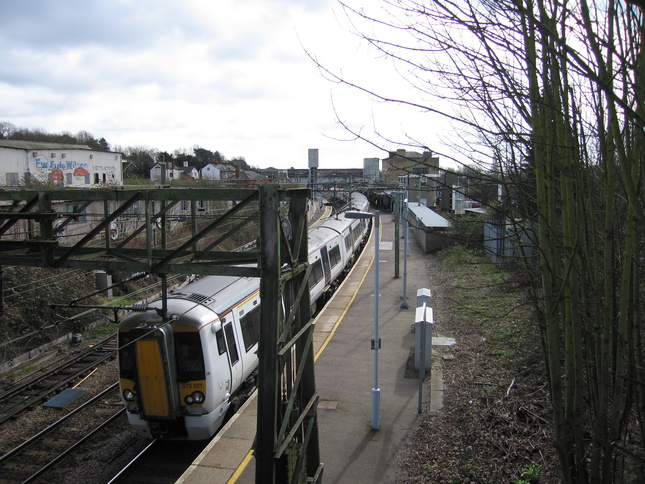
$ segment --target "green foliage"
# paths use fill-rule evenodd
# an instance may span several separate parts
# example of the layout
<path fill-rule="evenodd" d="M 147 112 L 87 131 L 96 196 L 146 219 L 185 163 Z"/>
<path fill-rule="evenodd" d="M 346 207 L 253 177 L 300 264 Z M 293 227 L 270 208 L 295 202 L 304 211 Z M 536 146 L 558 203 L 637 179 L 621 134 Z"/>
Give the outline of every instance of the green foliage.
<path fill-rule="evenodd" d="M 513 481 L 514 484 L 530 484 L 537 481 L 540 473 L 540 466 L 532 464 L 522 472 L 522 478 L 518 480 Z"/>
<path fill-rule="evenodd" d="M 133 174 L 142 178 L 149 178 L 150 170 L 156 162 L 157 154 L 157 150 L 142 146 L 134 146 L 132 147 L 128 147 L 124 152 L 124 157 L 128 163 L 128 171 L 127 175 L 130 176 Z"/>
<path fill-rule="evenodd" d="M 468 215 L 457 215 L 452 217 L 450 221 L 451 225 L 450 234 L 457 244 L 461 245 L 468 249 L 480 254 L 483 253 L 484 229 L 484 218 L 480 215 L 476 214 Z"/>
<path fill-rule="evenodd" d="M 517 357 L 520 351 L 518 347 L 518 338 L 524 330 L 514 316 L 515 310 L 521 308 L 526 296 L 523 287 L 514 281 L 518 280 L 517 271 L 501 268 L 491 263 L 487 257 L 478 255 L 472 250 L 457 244 L 444 251 L 447 255 L 447 261 L 455 275 L 460 278 L 460 286 L 450 295 L 457 304 L 457 312 L 470 319 L 483 327 L 493 328 L 486 342 L 486 350 L 498 363 L 502 364 Z"/>
<path fill-rule="evenodd" d="M 445 251 L 451 264 L 458 265 L 466 264 L 472 261 L 475 256 L 475 254 L 464 245 L 455 245 L 445 249 Z"/>
<path fill-rule="evenodd" d="M 61 270 L 33 267 L 20 267 L 12 266 L 4 269 L 3 275 L 5 311 L 0 317 L 0 324 L 8 330 L 13 336 L 30 333 L 36 331 L 40 332 L 44 328 L 75 314 L 78 310 L 63 308 L 52 311 L 51 304 L 67 304 L 73 300 L 87 294 L 89 289 L 94 287 L 93 273 L 89 272 L 65 269 Z M 69 332 L 72 323 L 65 323 L 62 328 Z M 91 300 L 85 301 L 91 304 Z M 47 338 L 43 333 L 42 337 Z"/>
<path fill-rule="evenodd" d="M 493 356 L 500 357 L 508 359 L 512 359 L 516 357 L 516 352 L 510 350 L 506 350 L 498 349 L 499 350 L 495 350 L 491 353 Z"/>
<path fill-rule="evenodd" d="M 133 173 L 124 173 L 125 185 L 133 185 L 137 186 L 146 185 L 153 185 L 153 183 L 148 177 L 144 177 L 140 175 Z"/>
<path fill-rule="evenodd" d="M 514 272 L 507 268 L 497 265 L 493 265 L 483 271 L 485 275 L 490 278 L 492 284 L 497 284 L 505 280 L 509 276 Z"/>
<path fill-rule="evenodd" d="M 92 331 L 90 335 L 91 338 L 103 336 L 107 336 L 115 333 L 117 329 L 117 325 L 106 325 L 98 328 Z"/>

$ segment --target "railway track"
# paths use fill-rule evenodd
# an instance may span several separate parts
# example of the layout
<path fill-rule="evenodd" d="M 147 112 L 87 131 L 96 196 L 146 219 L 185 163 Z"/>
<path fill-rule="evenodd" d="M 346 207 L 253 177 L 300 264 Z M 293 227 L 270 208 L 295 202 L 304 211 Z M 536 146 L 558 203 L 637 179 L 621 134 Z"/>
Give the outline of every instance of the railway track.
<path fill-rule="evenodd" d="M 92 370 L 105 361 L 116 357 L 117 341 L 116 335 L 112 335 L 90 348 L 84 350 L 57 362 L 51 367 L 44 368 L 13 384 L 0 393 L 0 426 L 27 410 L 39 405 L 57 393 L 89 374 Z"/>
<path fill-rule="evenodd" d="M 74 465 L 65 466 L 66 459 L 73 457 L 77 459 L 82 458 L 83 452 L 82 447 L 92 439 L 104 438 L 103 431 L 108 432 L 110 428 L 124 412 L 121 402 L 117 383 L 108 388 L 0 457 L 0 483 L 5 484 L 37 482 L 60 482 Z"/>
<path fill-rule="evenodd" d="M 131 460 L 128 464 L 124 465 L 122 471 L 110 480 L 107 484 L 146 484 L 152 482 L 156 484 L 172 484 L 180 477 L 207 445 L 209 441 L 187 441 L 183 442 L 155 440 L 149 443 L 145 449 Z"/>

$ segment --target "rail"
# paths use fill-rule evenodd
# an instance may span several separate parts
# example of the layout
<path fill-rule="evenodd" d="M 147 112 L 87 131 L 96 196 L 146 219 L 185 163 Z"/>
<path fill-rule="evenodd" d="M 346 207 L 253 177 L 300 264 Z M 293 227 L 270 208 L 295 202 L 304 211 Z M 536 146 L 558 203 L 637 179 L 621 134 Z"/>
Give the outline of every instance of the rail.
<path fill-rule="evenodd" d="M 0 426 L 24 411 L 44 401 L 57 392 L 67 387 L 73 382 L 88 374 L 95 367 L 103 362 L 116 356 L 116 335 L 112 335 L 100 343 L 58 363 L 53 367 L 43 372 L 35 373 L 10 387 L 0 394 Z"/>
<path fill-rule="evenodd" d="M 116 407 L 118 399 L 118 383 L 115 383 L 49 426 L 0 457 L 0 472 L 6 482 L 30 482 L 48 472 L 62 460 L 78 449 L 81 445 L 124 413 L 126 409 Z M 100 404 L 111 393 L 116 394 L 115 404 L 116 411 L 107 415 L 102 411 L 90 412 L 89 410 Z M 82 419 L 82 426 L 77 422 L 73 425 L 65 425 L 71 420 L 77 418 Z"/>

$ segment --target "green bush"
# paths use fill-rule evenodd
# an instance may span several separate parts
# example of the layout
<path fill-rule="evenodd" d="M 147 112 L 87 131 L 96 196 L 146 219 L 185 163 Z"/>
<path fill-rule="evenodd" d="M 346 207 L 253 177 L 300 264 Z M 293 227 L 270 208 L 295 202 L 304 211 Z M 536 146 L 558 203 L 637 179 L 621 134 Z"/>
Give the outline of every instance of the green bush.
<path fill-rule="evenodd" d="M 484 250 L 483 242 L 484 240 L 484 218 L 476 214 L 468 214 L 466 215 L 456 215 L 451 218 L 451 228 L 450 232 L 454 242 L 478 254 L 482 254 Z"/>

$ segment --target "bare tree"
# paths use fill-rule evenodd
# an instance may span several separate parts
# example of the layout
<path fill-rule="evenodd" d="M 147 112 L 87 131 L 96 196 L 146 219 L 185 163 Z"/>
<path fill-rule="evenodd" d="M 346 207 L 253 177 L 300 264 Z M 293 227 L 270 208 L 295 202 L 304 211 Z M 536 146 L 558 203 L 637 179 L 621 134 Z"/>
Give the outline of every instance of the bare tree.
<path fill-rule="evenodd" d="M 135 174 L 140 177 L 146 179 L 150 178 L 150 170 L 156 161 L 157 151 L 158 150 L 142 146 L 131 146 L 124 149 L 123 153 L 128 161 L 135 169 Z"/>
<path fill-rule="evenodd" d="M 5 122 L 4 121 L 0 122 L 0 139 L 10 139 L 17 129 L 16 126 L 9 122 Z"/>

